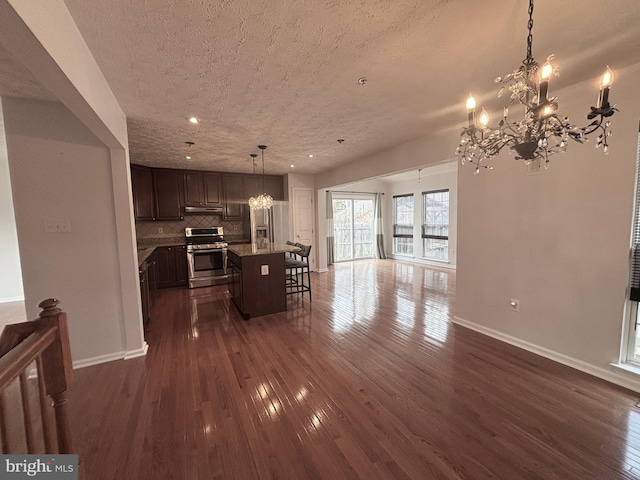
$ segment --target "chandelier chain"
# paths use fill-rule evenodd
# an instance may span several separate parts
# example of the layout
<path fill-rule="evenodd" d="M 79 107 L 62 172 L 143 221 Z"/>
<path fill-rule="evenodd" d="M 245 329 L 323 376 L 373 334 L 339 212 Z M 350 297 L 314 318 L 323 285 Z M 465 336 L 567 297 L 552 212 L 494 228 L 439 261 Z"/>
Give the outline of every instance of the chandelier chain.
<path fill-rule="evenodd" d="M 533 0 L 529 0 L 529 7 L 528 11 L 529 15 L 528 27 L 527 48 L 527 55 L 525 60 L 523 63 L 528 66 L 534 63 L 532 52 L 533 34 L 532 35 L 533 23 L 533 9 L 534 7 Z"/>

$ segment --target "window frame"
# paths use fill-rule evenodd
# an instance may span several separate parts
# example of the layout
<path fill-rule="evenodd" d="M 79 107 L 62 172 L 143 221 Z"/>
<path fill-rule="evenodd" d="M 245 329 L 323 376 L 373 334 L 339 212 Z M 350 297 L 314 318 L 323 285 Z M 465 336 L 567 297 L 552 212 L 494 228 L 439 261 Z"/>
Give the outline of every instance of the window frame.
<path fill-rule="evenodd" d="M 375 196 L 371 194 L 353 192 L 355 193 L 349 193 L 333 194 L 332 203 L 332 207 L 333 209 L 336 201 L 346 201 L 350 203 L 351 219 L 351 258 L 341 260 L 337 260 L 338 245 L 336 244 L 337 238 L 335 224 L 334 225 L 334 259 L 335 263 L 347 262 L 375 258 Z M 373 216 L 371 228 L 372 240 L 371 244 L 370 244 L 372 252 L 371 256 L 354 257 L 356 244 L 355 239 L 356 234 L 355 221 L 355 201 L 362 201 L 371 202 L 373 209 Z M 334 211 L 334 219 L 335 217 L 335 209 Z"/>
<path fill-rule="evenodd" d="M 422 192 L 422 203 L 421 234 L 423 251 L 422 254 L 423 258 L 434 261 L 447 262 L 449 261 L 449 251 L 450 205 L 450 188 L 443 188 L 445 189 L 440 189 L 425 191 Z M 439 235 L 426 233 L 432 226 L 427 224 L 427 214 L 429 211 L 427 204 L 427 200 L 430 195 L 439 194 L 442 193 L 447 193 L 447 211 L 446 216 L 447 220 L 446 227 L 447 235 Z M 444 258 L 437 258 L 426 255 L 426 250 L 425 239 L 446 240 L 446 249 Z M 443 225 L 435 225 L 435 227 L 441 226 Z"/>
<path fill-rule="evenodd" d="M 393 199 L 393 253 L 398 255 L 413 256 L 414 252 L 413 244 L 415 215 L 415 202 L 413 193 L 406 193 L 408 194 L 394 195 Z M 411 198 L 411 224 L 402 224 L 398 223 L 398 198 Z M 410 251 L 404 252 L 399 251 L 397 239 L 406 239 L 411 238 L 412 242 L 404 246 L 409 247 Z"/>

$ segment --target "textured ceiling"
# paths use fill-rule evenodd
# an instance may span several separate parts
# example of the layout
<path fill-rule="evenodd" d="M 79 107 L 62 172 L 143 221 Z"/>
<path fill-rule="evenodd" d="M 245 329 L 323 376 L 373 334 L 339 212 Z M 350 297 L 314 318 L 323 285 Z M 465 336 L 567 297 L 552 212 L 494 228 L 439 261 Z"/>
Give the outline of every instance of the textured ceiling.
<path fill-rule="evenodd" d="M 317 173 L 443 128 L 461 128 L 467 119 L 462 104 L 471 89 L 486 103 L 496 95 L 492 79 L 517 67 L 525 55 L 527 2 L 523 0 L 226 0 L 214 2 L 203 0 L 64 0 L 128 118 L 131 162 L 155 166 L 251 172 L 250 153 L 258 153 L 257 144 L 266 144 L 266 172 L 282 174 L 292 170 L 299 173 Z M 596 79 L 607 63 L 614 69 L 640 61 L 640 3 L 636 0 L 536 0 L 533 55 L 539 60 L 555 52 L 562 73 L 553 86 L 563 86 L 591 78 Z M 193 114 L 202 122 L 191 126 L 186 119 Z M 369 79 L 364 86 L 357 83 L 360 76 Z M 185 141 L 196 142 L 192 148 L 185 146 Z M 585 99 L 585 111 L 593 99 Z"/>

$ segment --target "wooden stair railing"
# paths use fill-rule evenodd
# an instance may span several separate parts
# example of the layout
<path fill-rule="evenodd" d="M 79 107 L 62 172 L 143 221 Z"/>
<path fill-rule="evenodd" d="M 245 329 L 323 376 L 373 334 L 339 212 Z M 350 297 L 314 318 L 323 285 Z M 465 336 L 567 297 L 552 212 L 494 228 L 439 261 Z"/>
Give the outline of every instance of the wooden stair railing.
<path fill-rule="evenodd" d="M 66 315 L 58 307 L 59 301 L 55 299 L 46 299 L 37 306 L 42 309 L 37 320 L 5 326 L 0 336 L 0 441 L 3 454 L 15 453 L 74 454 L 68 419 L 67 404 L 67 393 L 72 377 L 72 364 Z M 20 395 L 24 430 L 18 434 L 24 436 L 25 451 L 13 451 L 16 442 L 12 442 L 12 435 L 16 433 L 14 426 L 9 427 L 10 419 L 8 409 L 7 390 L 19 378 Z M 40 424 L 34 421 L 33 407 L 30 395 L 37 388 L 38 401 L 40 410 Z M 29 373 L 33 374 L 33 362 L 35 362 L 37 381 L 32 381 L 30 389 Z M 51 406 L 55 420 L 55 435 L 51 426 Z M 40 442 L 35 438 L 38 431 L 41 425 L 42 437 Z M 51 402 L 47 401 L 46 396 L 51 397 Z"/>

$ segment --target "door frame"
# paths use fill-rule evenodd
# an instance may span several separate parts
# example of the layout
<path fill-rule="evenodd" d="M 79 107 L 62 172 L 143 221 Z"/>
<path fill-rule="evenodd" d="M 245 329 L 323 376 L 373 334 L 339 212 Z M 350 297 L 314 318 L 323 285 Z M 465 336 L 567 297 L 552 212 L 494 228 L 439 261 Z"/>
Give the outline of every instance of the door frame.
<path fill-rule="evenodd" d="M 315 208 L 315 192 L 313 188 L 301 187 L 293 187 L 291 190 L 291 197 L 290 202 L 291 208 L 290 212 L 293 238 L 297 241 L 298 237 L 298 226 L 296 223 L 296 218 L 298 218 L 298 210 L 301 206 L 297 200 L 297 193 L 302 192 L 309 192 L 311 203 L 309 210 L 312 218 L 310 219 L 311 231 L 310 243 L 312 247 L 315 247 L 316 243 L 316 224 L 315 219 L 316 215 Z M 317 248 L 312 248 L 311 252 L 316 252 L 309 257 L 311 272 L 316 270 L 318 250 Z"/>

